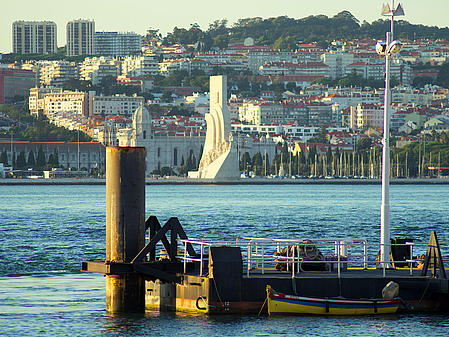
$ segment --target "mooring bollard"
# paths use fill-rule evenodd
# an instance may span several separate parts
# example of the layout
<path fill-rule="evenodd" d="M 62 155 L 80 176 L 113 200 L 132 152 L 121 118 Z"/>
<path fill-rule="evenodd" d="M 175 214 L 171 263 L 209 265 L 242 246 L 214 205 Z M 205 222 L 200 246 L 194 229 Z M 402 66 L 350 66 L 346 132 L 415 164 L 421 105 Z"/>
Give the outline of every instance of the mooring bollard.
<path fill-rule="evenodd" d="M 145 242 L 145 147 L 106 147 L 106 263 L 130 263 L 144 246 Z M 144 284 L 143 278 L 137 274 L 122 274 L 118 275 L 106 275 L 106 309 L 108 313 L 135 312 L 143 311 L 145 307 Z"/>

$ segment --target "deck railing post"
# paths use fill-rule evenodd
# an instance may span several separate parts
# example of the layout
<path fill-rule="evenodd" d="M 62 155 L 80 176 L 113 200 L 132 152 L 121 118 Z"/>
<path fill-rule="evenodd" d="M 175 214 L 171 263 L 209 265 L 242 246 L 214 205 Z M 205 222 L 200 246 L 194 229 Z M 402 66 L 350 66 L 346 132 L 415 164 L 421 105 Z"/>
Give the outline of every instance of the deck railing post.
<path fill-rule="evenodd" d="M 186 273 L 186 269 L 187 253 L 187 241 L 183 241 L 184 245 L 184 257 L 183 266 L 184 274 Z"/>
<path fill-rule="evenodd" d="M 251 265 L 251 240 L 248 244 L 247 251 L 247 277 L 249 278 L 250 271 Z"/>
<path fill-rule="evenodd" d="M 340 263 L 341 261 L 340 254 L 341 250 L 340 245 L 341 245 L 341 241 L 338 241 L 337 245 L 338 245 L 337 263 L 338 278 L 342 277 L 341 276 L 341 267 Z"/>
<path fill-rule="evenodd" d="M 364 269 L 367 269 L 367 244 L 366 240 L 363 240 L 363 261 Z"/>
<path fill-rule="evenodd" d="M 262 274 L 264 274 L 264 245 L 262 245 Z"/>

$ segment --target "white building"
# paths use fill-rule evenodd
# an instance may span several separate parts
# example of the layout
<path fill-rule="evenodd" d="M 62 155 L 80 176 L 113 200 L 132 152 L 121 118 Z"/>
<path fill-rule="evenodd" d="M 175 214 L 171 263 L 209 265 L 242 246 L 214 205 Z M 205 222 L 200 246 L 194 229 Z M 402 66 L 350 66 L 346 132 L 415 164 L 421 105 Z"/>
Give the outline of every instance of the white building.
<path fill-rule="evenodd" d="M 36 116 L 36 117 L 40 115 L 44 112 L 45 104 L 44 98 L 46 94 L 57 93 L 62 93 L 62 88 L 48 87 L 42 87 L 40 88 L 32 88 L 30 89 L 29 98 L 29 108 L 30 114 Z"/>
<path fill-rule="evenodd" d="M 75 62 L 59 61 L 50 61 L 48 62 L 42 63 L 39 73 L 40 73 L 40 82 L 41 86 L 63 87 L 66 82 L 71 79 L 77 79 L 79 76 L 79 71 L 78 66 Z"/>
<path fill-rule="evenodd" d="M 239 119 L 241 122 L 245 122 L 249 124 L 254 124 L 258 125 L 263 124 L 279 124 L 283 123 L 284 119 L 284 108 L 282 104 L 278 102 L 259 102 L 261 101 L 254 102 L 250 101 L 248 102 L 244 102 L 240 108 L 239 106 Z"/>
<path fill-rule="evenodd" d="M 259 67 L 259 74 L 266 76 L 308 76 L 325 77 L 329 77 L 329 66 L 321 62 L 309 62 L 299 63 L 277 62 L 269 62 Z"/>
<path fill-rule="evenodd" d="M 88 116 L 88 94 L 83 92 L 63 91 L 65 92 L 56 92 L 48 93 L 44 95 L 44 105 L 43 114 L 50 119 L 57 114 L 61 112 L 70 112 L 76 115 Z"/>
<path fill-rule="evenodd" d="M 330 53 L 326 53 L 322 54 L 321 59 L 325 64 L 329 66 L 329 77 L 333 79 L 341 78 L 346 76 L 346 69 L 348 65 L 354 63 L 354 55 L 351 53 L 335 52 Z"/>
<path fill-rule="evenodd" d="M 95 96 L 91 95 L 89 98 L 89 115 L 100 115 L 104 116 L 111 115 L 120 115 L 131 116 L 137 109 L 143 105 L 145 101 L 143 97 L 131 97 L 124 95 L 117 95 L 111 96 Z"/>
<path fill-rule="evenodd" d="M 83 80 L 91 81 L 94 86 L 100 84 L 103 78 L 111 76 L 115 78 L 117 77 L 118 69 L 118 61 L 114 59 L 105 57 L 95 57 L 91 58 L 85 58 L 83 62 L 80 65 L 80 79 Z"/>
<path fill-rule="evenodd" d="M 95 32 L 94 37 L 94 43 L 95 55 L 104 56 L 110 56 L 121 57 L 141 53 L 142 49 L 142 36 L 138 34 L 131 32 L 122 33 L 116 32 Z"/>
<path fill-rule="evenodd" d="M 129 77 L 151 77 L 159 74 L 159 59 L 155 56 L 150 56 L 144 55 L 146 56 L 130 56 L 125 58 L 122 62 L 122 75 Z"/>
<path fill-rule="evenodd" d="M 195 92 L 190 96 L 186 96 L 185 99 L 185 104 L 189 105 L 193 105 L 194 109 L 193 109 L 196 114 L 199 114 L 203 116 L 210 111 L 209 110 L 210 97 L 209 93 L 201 93 Z"/>

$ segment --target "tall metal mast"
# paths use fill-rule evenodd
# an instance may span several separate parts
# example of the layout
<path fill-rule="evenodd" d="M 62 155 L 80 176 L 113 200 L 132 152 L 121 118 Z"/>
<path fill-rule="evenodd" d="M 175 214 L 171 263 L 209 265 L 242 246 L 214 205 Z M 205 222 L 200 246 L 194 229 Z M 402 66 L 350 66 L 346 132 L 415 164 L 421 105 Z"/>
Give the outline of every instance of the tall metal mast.
<path fill-rule="evenodd" d="M 389 4 L 384 5 L 382 9 L 382 15 L 391 17 L 391 23 L 390 32 L 386 32 L 386 44 L 377 43 L 376 50 L 380 55 L 385 55 L 385 80 L 384 103 L 384 126 L 382 143 L 383 145 L 382 170 L 382 193 L 381 216 L 380 261 L 382 267 L 386 268 L 390 266 L 389 260 L 391 247 L 390 236 L 390 217 L 389 194 L 389 186 L 390 180 L 389 173 L 390 169 L 389 142 L 389 136 L 391 101 L 390 74 L 391 58 L 401 50 L 401 42 L 393 40 L 394 24 L 394 17 L 405 15 L 400 2 L 396 8 L 393 0 L 391 0 L 391 8 Z"/>

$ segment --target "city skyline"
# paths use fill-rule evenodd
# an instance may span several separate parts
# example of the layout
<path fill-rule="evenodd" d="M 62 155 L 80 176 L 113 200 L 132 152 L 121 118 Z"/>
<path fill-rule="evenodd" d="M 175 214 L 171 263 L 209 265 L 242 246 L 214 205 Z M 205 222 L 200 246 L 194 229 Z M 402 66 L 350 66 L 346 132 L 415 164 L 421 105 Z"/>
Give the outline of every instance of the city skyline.
<path fill-rule="evenodd" d="M 57 31 L 58 47 L 64 46 L 66 42 L 66 23 L 76 19 L 89 19 L 95 21 L 96 31 L 131 31 L 142 35 L 150 28 L 157 28 L 164 35 L 168 32 L 172 31 L 175 26 L 187 28 L 193 23 L 198 23 L 203 30 L 207 29 L 210 23 L 216 20 L 227 19 L 230 26 L 242 18 L 255 17 L 269 18 L 284 15 L 294 18 L 302 18 L 311 15 L 326 15 L 331 17 L 344 10 L 348 10 L 361 22 L 366 21 L 371 22 L 381 18 L 380 12 L 382 1 L 363 2 L 355 0 L 343 0 L 335 4 L 316 4 L 312 2 L 303 4 L 293 3 L 282 0 L 275 3 L 264 1 L 255 1 L 239 2 L 232 0 L 222 3 L 215 3 L 212 9 L 210 3 L 203 0 L 196 1 L 192 4 L 175 0 L 168 3 L 158 3 L 156 8 L 153 4 L 141 0 L 135 1 L 132 7 L 124 7 L 116 0 L 95 3 L 85 0 L 80 0 L 75 7 L 67 10 L 54 0 L 43 0 L 37 3 L 28 0 L 19 4 L 10 2 L 4 4 L 0 16 L 0 28 L 3 33 L 0 37 L 0 53 L 12 53 L 12 23 L 17 20 L 34 21 L 54 21 L 57 25 Z M 430 26 L 448 27 L 449 24 L 445 14 L 449 8 L 449 3 L 445 0 L 435 0 L 430 4 L 416 0 L 402 1 L 406 13 L 405 20 L 415 24 L 424 24 Z M 421 13 L 426 13 L 425 18 Z"/>

